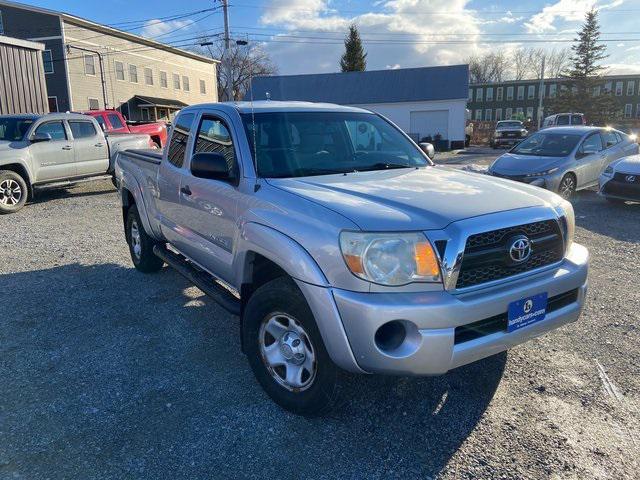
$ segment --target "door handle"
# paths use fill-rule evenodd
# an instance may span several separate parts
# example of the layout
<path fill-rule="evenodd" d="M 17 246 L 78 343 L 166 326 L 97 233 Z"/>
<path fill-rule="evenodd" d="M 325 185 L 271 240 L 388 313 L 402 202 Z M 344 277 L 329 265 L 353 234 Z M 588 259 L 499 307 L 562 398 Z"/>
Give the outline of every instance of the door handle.
<path fill-rule="evenodd" d="M 98 143 L 93 146 L 97 147 L 101 147 L 105 146 L 101 143 Z"/>
<path fill-rule="evenodd" d="M 62 147 L 62 150 L 71 150 L 72 148 L 72 147 L 67 145 L 67 146 Z"/>
<path fill-rule="evenodd" d="M 189 186 L 185 186 L 180 189 L 180 192 L 185 195 L 188 196 L 192 195 L 192 191 L 190 190 Z"/>

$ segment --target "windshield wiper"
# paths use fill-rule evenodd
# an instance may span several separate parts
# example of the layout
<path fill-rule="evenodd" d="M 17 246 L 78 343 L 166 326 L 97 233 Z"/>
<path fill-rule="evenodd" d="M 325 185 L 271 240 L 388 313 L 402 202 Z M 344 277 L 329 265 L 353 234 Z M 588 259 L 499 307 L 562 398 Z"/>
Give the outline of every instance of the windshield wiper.
<path fill-rule="evenodd" d="M 359 167 L 355 167 L 354 170 L 359 171 L 367 171 L 382 170 L 392 169 L 415 168 L 418 166 L 414 165 L 410 165 L 394 163 L 386 162 L 380 162 L 375 164 Z"/>

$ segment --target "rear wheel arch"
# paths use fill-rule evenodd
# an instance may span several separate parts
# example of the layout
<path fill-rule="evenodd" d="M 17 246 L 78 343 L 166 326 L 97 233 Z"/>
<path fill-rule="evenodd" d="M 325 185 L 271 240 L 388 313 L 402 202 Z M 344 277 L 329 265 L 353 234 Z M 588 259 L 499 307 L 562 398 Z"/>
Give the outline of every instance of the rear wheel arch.
<path fill-rule="evenodd" d="M 25 166 L 19 163 L 13 163 L 9 164 L 0 166 L 0 170 L 7 170 L 12 171 L 22 177 L 27 185 L 28 191 L 28 196 L 27 200 L 33 199 L 33 195 L 34 193 L 33 189 L 30 175 L 28 171 Z"/>

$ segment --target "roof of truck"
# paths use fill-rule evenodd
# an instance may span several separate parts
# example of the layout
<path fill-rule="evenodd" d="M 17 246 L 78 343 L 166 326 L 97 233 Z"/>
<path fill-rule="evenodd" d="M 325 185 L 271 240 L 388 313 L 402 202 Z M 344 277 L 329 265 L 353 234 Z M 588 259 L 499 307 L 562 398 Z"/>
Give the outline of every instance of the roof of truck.
<path fill-rule="evenodd" d="M 251 102 L 249 101 L 235 102 L 229 102 L 202 104 L 185 108 L 183 111 L 191 109 L 204 109 L 208 108 L 225 110 L 232 109 L 242 113 L 246 113 L 293 112 L 311 112 L 315 111 L 336 112 L 371 113 L 367 110 L 355 107 L 351 107 L 327 103 L 317 103 L 297 101 L 280 101 L 263 100 Z"/>

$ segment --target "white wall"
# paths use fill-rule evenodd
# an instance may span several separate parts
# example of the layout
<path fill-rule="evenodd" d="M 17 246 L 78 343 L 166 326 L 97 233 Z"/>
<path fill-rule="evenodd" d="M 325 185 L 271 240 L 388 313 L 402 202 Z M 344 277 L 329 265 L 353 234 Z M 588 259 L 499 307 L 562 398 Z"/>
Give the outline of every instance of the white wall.
<path fill-rule="evenodd" d="M 388 118 L 406 132 L 411 134 L 411 121 L 410 119 L 412 111 L 424 111 L 445 110 L 449 110 L 448 140 L 453 141 L 464 141 L 465 117 L 467 98 L 455 100 L 418 102 L 396 103 L 368 104 L 352 105 L 354 106 L 368 109 L 381 114 Z"/>

